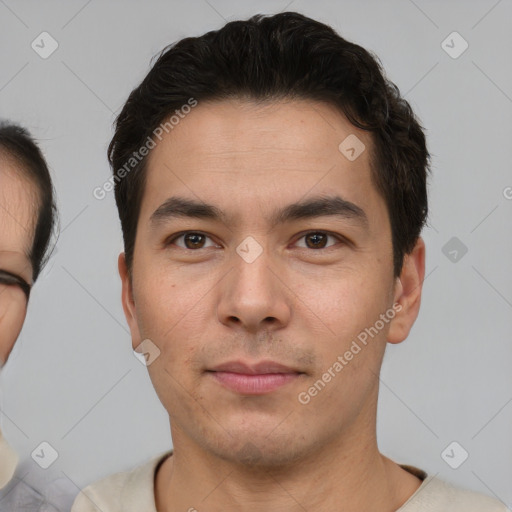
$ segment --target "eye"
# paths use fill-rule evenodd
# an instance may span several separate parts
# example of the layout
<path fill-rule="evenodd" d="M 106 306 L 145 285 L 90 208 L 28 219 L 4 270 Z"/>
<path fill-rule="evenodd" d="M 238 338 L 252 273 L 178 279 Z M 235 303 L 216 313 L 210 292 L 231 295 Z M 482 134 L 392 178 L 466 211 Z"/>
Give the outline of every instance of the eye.
<path fill-rule="evenodd" d="M 213 242 L 209 245 L 206 245 L 206 241 L 212 238 L 201 232 L 186 231 L 173 236 L 165 242 L 165 246 L 176 245 L 181 248 L 191 250 L 195 250 L 215 246 Z M 301 236 L 298 240 L 305 239 L 305 244 L 301 248 L 312 249 L 324 249 L 336 244 L 327 245 L 329 237 L 330 238 L 337 241 L 343 243 L 343 239 L 341 237 L 322 231 L 311 231 Z M 175 242 L 182 239 L 182 244 L 177 243 Z"/>
<path fill-rule="evenodd" d="M 176 245 L 181 248 L 190 250 L 201 249 L 208 247 L 204 241 L 211 238 L 203 233 L 199 232 L 188 231 L 174 236 L 166 241 L 165 244 L 167 246 L 172 245 Z M 176 241 L 182 239 L 184 245 L 175 244 Z M 215 244 L 210 245 L 214 246 Z"/>
<path fill-rule="evenodd" d="M 21 289 L 24 293 L 28 299 L 30 292 L 31 287 L 25 280 L 18 276 L 9 272 L 0 269 L 0 285 L 9 286 L 15 286 Z"/>
<path fill-rule="evenodd" d="M 326 232 L 322 231 L 311 231 L 301 236 L 298 240 L 305 239 L 305 245 L 301 247 L 312 249 L 324 249 L 330 247 L 326 245 L 329 238 L 343 242 L 343 240 L 338 236 L 332 235 Z"/>

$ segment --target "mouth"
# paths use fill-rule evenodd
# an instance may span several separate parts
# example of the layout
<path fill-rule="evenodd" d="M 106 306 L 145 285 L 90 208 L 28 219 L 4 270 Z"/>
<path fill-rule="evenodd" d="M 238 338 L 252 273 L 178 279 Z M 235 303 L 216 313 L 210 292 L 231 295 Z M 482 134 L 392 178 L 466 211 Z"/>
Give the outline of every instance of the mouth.
<path fill-rule="evenodd" d="M 273 361 L 262 361 L 255 364 L 251 364 L 240 361 L 232 361 L 217 366 L 205 372 L 210 375 L 220 384 L 226 388 L 237 393 L 245 395 L 262 395 L 275 391 L 306 374 L 295 368 L 289 367 Z"/>

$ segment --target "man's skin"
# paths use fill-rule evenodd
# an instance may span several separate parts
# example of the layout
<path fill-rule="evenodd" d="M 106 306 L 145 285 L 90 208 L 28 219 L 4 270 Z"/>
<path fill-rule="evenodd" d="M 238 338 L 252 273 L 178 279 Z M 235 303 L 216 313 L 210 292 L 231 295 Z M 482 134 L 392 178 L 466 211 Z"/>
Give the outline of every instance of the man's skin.
<path fill-rule="evenodd" d="M 20 277 L 29 285 L 32 281 L 32 266 L 28 256 L 33 239 L 35 226 L 34 220 L 37 215 L 37 192 L 34 185 L 17 171 L 16 166 L 12 159 L 0 152 L 0 365 L 6 362 L 23 325 L 25 319 L 27 307 L 27 299 L 22 289 L 18 286 L 7 285 Z"/>
<path fill-rule="evenodd" d="M 394 279 L 390 221 L 384 199 L 378 194 L 370 174 L 371 135 L 354 127 L 333 107 L 319 102 L 296 100 L 258 105 L 248 101 L 201 102 L 159 143 L 149 156 L 146 187 L 140 211 L 131 279 L 122 253 L 119 258 L 123 303 L 135 347 L 148 338 L 159 347 L 160 355 L 147 367 L 154 386 L 169 415 L 175 453 L 162 464 L 154 481 L 157 511 L 262 511 L 395 511 L 419 488 L 421 481 L 381 454 L 376 443 L 376 420 L 379 374 L 386 343 L 400 343 L 407 337 L 419 311 L 425 263 L 425 244 L 420 237 L 412 253 L 406 256 L 400 279 Z M 257 394 L 240 393 L 222 385 L 210 369 L 232 360 L 251 364 L 270 359 L 301 372 L 275 391 Z M 289 204 L 318 197 L 339 196 L 364 210 L 368 223 L 355 216 L 318 216 L 272 225 L 268 217 Z M 398 303 L 402 309 L 306 406 L 299 402 L 298 394 L 309 389 L 350 347 L 358 334 Z M 213 205 L 226 214 L 225 222 L 210 219 L 151 216 L 171 195 Z M 355 134 L 367 149 L 352 163 L 337 148 L 349 134 Z M 250 264 L 235 249 L 250 235 L 264 251 Z M 207 235 L 189 239 L 171 237 L 185 230 Z M 320 231 L 341 237 L 316 238 L 310 234 Z"/>

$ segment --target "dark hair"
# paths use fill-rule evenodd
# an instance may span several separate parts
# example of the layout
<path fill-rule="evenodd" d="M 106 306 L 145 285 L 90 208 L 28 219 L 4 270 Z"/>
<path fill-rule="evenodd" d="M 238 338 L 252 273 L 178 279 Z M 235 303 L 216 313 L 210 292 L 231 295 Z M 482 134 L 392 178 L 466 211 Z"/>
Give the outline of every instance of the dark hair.
<path fill-rule="evenodd" d="M 144 190 L 146 158 L 140 160 L 128 174 L 116 174 L 140 148 L 158 126 L 192 97 L 197 101 L 220 100 L 236 97 L 262 101 L 288 98 L 319 100 L 337 107 L 354 126 L 372 133 L 372 180 L 385 201 L 389 212 L 392 234 L 394 275 L 400 275 L 404 255 L 412 251 L 427 218 L 427 176 L 430 160 L 423 131 L 408 102 L 400 96 L 399 88 L 386 78 L 378 58 L 363 48 L 340 37 L 331 27 L 294 12 L 285 12 L 272 16 L 256 15 L 245 21 L 233 21 L 216 31 L 211 31 L 199 37 L 186 38 L 164 48 L 142 83 L 132 91 L 116 121 L 115 132 L 108 149 L 109 161 L 115 176 L 115 196 L 123 232 L 127 266 L 131 269 L 139 211 Z"/>
<path fill-rule="evenodd" d="M 27 130 L 18 125 L 0 121 L 0 152 L 4 152 L 14 159 L 19 165 L 16 169 L 35 184 L 38 191 L 38 203 L 37 220 L 35 226 L 34 238 L 28 255 L 32 265 L 34 283 L 49 256 L 49 244 L 57 220 L 57 210 L 55 204 L 55 196 L 50 174 L 45 160 L 40 150 Z"/>

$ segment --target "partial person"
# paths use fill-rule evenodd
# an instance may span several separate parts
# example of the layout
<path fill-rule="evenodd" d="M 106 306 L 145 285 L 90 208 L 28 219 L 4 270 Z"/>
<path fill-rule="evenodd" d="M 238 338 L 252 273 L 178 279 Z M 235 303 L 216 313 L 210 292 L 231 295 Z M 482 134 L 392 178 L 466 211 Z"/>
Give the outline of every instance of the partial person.
<path fill-rule="evenodd" d="M 16 124 L 1 122 L 0 127 L 0 370 L 6 364 L 24 323 L 32 287 L 38 278 L 50 252 L 49 248 L 56 221 L 56 210 L 52 180 L 44 157 L 27 130 Z M 34 460 L 20 461 L 17 453 L 8 443 L 0 429 L 0 512 L 65 512 L 69 511 L 77 490 L 66 479 L 58 479 L 45 489 L 38 488 L 30 473 L 35 467 Z"/>

